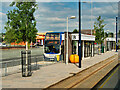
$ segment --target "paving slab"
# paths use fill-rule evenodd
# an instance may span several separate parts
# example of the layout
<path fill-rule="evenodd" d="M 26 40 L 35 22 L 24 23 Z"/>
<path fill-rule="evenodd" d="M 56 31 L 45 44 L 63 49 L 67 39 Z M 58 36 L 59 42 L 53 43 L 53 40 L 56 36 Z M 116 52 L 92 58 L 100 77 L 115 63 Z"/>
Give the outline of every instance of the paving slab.
<path fill-rule="evenodd" d="M 63 63 L 58 63 L 48 66 L 42 67 L 38 70 L 37 71 L 33 71 L 33 73 L 31 77 L 22 77 L 21 73 L 13 74 L 8 76 L 2 77 L 2 87 L 5 88 L 45 88 L 66 78 L 73 75 L 72 73 L 77 73 L 91 66 L 95 65 L 95 64 L 100 62 L 116 54 L 118 54 L 114 51 L 110 51 L 100 55 L 96 55 L 93 57 L 82 60 L 82 68 L 78 68 L 78 64 L 75 65 L 75 64 L 70 63 L 67 65 Z"/>

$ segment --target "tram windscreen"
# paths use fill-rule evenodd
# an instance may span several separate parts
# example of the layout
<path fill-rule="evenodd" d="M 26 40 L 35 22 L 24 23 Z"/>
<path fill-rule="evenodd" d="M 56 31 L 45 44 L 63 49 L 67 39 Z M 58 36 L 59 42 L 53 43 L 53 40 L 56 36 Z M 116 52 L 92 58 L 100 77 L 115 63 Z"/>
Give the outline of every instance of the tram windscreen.
<path fill-rule="evenodd" d="M 49 53 L 52 54 L 56 53 L 60 53 L 60 41 L 58 40 L 46 40 L 45 43 L 45 53 Z"/>

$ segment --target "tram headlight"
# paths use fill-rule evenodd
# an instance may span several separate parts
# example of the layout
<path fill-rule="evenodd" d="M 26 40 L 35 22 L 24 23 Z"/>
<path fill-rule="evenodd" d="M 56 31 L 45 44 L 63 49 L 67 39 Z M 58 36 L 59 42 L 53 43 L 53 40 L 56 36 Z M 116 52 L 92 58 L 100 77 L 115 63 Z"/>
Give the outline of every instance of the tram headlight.
<path fill-rule="evenodd" d="M 49 57 L 49 54 L 45 54 L 46 57 Z"/>

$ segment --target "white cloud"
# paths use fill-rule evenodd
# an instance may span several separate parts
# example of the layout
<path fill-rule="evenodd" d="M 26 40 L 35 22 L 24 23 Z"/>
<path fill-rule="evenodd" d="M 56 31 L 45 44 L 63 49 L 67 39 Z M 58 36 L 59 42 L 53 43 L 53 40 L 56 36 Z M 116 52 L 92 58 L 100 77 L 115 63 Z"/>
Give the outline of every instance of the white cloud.
<path fill-rule="evenodd" d="M 0 12 L 0 15 L 7 15 L 4 13 Z"/>
<path fill-rule="evenodd" d="M 71 8 L 64 8 L 64 10 L 71 10 Z"/>
<path fill-rule="evenodd" d="M 67 27 L 67 23 L 59 23 L 57 24 L 56 22 L 55 24 L 51 24 L 47 26 L 54 27 L 59 27 L 57 28 L 62 27 L 66 28 Z M 70 22 L 68 25 L 69 29 L 72 28 L 76 27 L 77 24 L 74 22 Z"/>
<path fill-rule="evenodd" d="M 93 2 L 119 2 L 119 0 L 93 0 L 91 1 Z M 82 1 L 85 2 L 90 1 L 92 0 L 84 0 Z"/>
<path fill-rule="evenodd" d="M 66 19 L 64 18 L 52 17 L 48 18 L 46 18 L 46 20 L 55 21 L 66 21 Z"/>
<path fill-rule="evenodd" d="M 78 2 L 78 0 L 35 0 L 38 2 Z M 94 2 L 119 2 L 119 0 L 92 0 L 93 3 Z M 13 0 L 1 0 L 1 2 L 11 2 L 15 0 Z M 91 0 L 82 0 L 82 2 L 90 2 Z"/>
<path fill-rule="evenodd" d="M 59 3 L 54 3 L 54 4 L 59 6 L 59 7 L 63 9 L 54 8 L 56 9 L 53 8 L 55 6 L 46 5 L 42 3 L 38 3 L 39 10 L 38 8 L 35 13 L 35 17 L 37 21 L 37 26 L 38 30 L 44 29 L 43 30 L 43 31 L 48 30 L 50 26 L 51 27 L 54 29 L 54 27 L 56 27 L 55 30 L 57 30 L 62 27 L 63 27 L 64 30 L 66 27 L 66 20 L 67 16 L 71 16 L 75 15 L 77 17 L 76 21 L 72 20 L 69 21 L 69 30 L 73 31 L 73 28 L 78 28 L 78 23 L 79 25 L 78 18 L 78 10 L 77 5 L 76 7 L 75 5 L 76 9 L 74 9 L 70 6 L 65 6 L 64 7 L 65 3 L 57 2 Z M 114 24 L 115 23 L 114 20 L 114 16 L 117 15 L 118 10 L 116 9 L 118 9 L 116 4 L 113 4 L 113 8 L 111 5 L 102 7 L 101 6 L 93 6 L 92 22 L 94 23 L 94 20 L 95 22 L 97 16 L 101 15 L 104 19 L 105 17 L 105 23 L 106 21 L 108 25 L 106 27 L 111 29 L 111 30 L 115 27 Z M 91 27 L 91 12 L 90 8 L 87 7 L 87 9 L 82 11 L 82 28 L 85 29 L 90 29 Z M 0 13 L 0 15 L 4 14 L 5 13 Z M 48 0 L 52 2 L 54 0 Z M 41 0 L 44 2 L 46 1 Z M 94 3 L 92 4 L 94 5 Z M 85 8 L 84 6 L 83 8 Z M 52 10 L 51 8 L 52 7 Z M 70 10 L 71 9 L 73 10 Z"/>
<path fill-rule="evenodd" d="M 65 23 L 61 23 L 59 24 L 51 24 L 48 26 L 53 27 L 65 27 L 67 25 Z"/>

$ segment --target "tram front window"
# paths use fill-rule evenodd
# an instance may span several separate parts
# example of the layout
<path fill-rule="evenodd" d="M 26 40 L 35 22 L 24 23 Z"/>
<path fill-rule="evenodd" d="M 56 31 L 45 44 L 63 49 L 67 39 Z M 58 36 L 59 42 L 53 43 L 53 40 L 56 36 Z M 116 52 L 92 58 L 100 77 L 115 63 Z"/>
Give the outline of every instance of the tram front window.
<path fill-rule="evenodd" d="M 60 51 L 60 47 L 59 49 L 60 45 L 45 45 L 45 53 L 51 53 L 49 54 L 59 53 Z"/>

